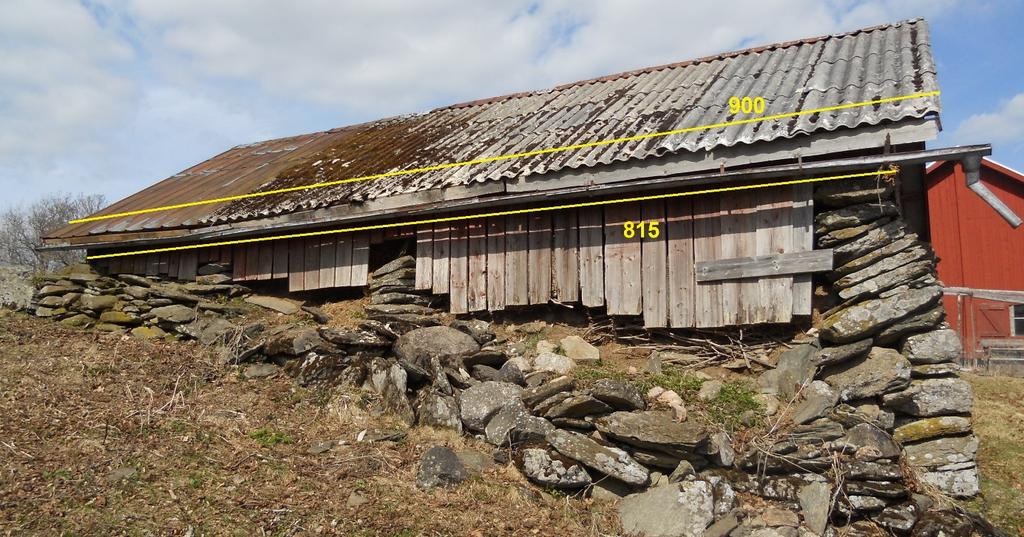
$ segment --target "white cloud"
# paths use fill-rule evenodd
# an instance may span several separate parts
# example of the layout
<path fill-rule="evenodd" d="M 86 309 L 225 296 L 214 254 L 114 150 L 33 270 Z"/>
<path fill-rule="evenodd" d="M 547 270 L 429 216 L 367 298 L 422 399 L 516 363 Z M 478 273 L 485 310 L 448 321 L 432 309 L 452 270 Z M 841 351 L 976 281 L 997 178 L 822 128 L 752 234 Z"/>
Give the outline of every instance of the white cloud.
<path fill-rule="evenodd" d="M 128 194 L 238 143 L 332 127 L 465 100 L 546 87 L 575 80 L 771 42 L 845 30 L 946 10 L 956 1 L 755 0 L 666 2 L 651 0 L 593 0 L 584 4 L 571 0 L 440 0 L 433 2 L 294 0 L 284 4 L 269 0 L 81 0 L 14 0 L 5 4 L 0 29 L 0 189 L 27 199 L 49 190 L 98 190 L 113 197 Z"/>
<path fill-rule="evenodd" d="M 1019 93 L 1010 99 L 1002 103 L 998 109 L 992 112 L 976 114 L 965 119 L 958 127 L 955 132 L 955 138 L 962 143 L 1005 143 L 1017 145 L 1024 144 L 1024 93 Z"/>

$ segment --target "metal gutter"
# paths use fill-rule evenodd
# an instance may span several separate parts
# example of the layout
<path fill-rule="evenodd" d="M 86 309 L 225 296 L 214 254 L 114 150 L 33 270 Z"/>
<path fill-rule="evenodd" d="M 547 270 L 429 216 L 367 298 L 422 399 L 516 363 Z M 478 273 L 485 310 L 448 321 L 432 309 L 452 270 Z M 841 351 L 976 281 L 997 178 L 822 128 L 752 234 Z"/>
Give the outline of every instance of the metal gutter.
<path fill-rule="evenodd" d="M 991 155 L 991 144 L 976 145 L 796 163 L 690 175 L 643 177 L 621 182 L 528 192 L 495 194 L 452 200 L 436 201 L 397 209 L 393 208 L 354 213 L 350 210 L 327 218 L 317 218 L 323 211 L 311 211 L 267 219 L 232 224 L 213 230 L 200 230 L 185 237 L 151 238 L 82 244 L 61 244 L 42 246 L 38 250 L 51 250 L 120 248 L 154 244 L 187 243 L 207 239 L 227 239 L 300 229 L 317 229 L 339 225 L 427 215 L 541 202 L 554 203 L 570 198 L 588 198 L 621 194 L 633 195 L 642 192 L 677 187 L 690 187 L 731 182 L 787 177 L 796 178 L 839 172 L 876 168 L 890 164 L 908 165 L 943 160 L 961 160 Z"/>
<path fill-rule="evenodd" d="M 1019 228 L 1022 224 L 1022 219 L 987 187 L 980 179 L 981 156 L 973 155 L 963 159 L 962 164 L 966 178 L 966 186 L 980 197 L 990 206 L 1014 228 Z"/>

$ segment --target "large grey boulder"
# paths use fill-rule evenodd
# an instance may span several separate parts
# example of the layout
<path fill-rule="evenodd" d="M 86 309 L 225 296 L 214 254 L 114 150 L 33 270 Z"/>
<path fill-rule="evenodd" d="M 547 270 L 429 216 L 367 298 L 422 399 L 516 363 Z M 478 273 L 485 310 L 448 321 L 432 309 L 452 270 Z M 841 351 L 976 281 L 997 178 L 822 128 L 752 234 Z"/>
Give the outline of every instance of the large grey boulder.
<path fill-rule="evenodd" d="M 467 479 L 468 473 L 458 456 L 452 449 L 442 446 L 436 446 L 429 449 L 422 458 L 416 480 L 419 487 L 426 489 L 441 486 L 451 486 L 456 485 Z"/>
<path fill-rule="evenodd" d="M 888 394 L 883 397 L 883 404 L 888 407 L 913 416 L 924 417 L 969 413 L 973 405 L 973 396 L 970 384 L 960 378 L 927 378 L 913 381 L 908 388 L 902 391 Z"/>
<path fill-rule="evenodd" d="M 27 308 L 31 302 L 34 290 L 31 280 L 31 268 L 19 266 L 0 266 L 0 307 L 15 310 L 19 310 Z M 54 295 L 62 295 L 73 291 L 62 286 L 46 286 L 50 287 L 62 287 L 56 290 L 51 289 Z"/>
<path fill-rule="evenodd" d="M 411 426 L 415 423 L 416 415 L 407 396 L 407 372 L 398 364 L 375 358 L 370 364 L 367 382 L 380 394 L 383 408 Z"/>
<path fill-rule="evenodd" d="M 714 521 L 714 499 L 712 485 L 706 481 L 696 480 L 651 488 L 644 492 L 628 496 L 620 501 L 618 508 L 624 534 L 648 537 L 700 537 Z"/>
<path fill-rule="evenodd" d="M 473 354 L 480 350 L 480 346 L 471 336 L 454 328 L 442 326 L 432 326 L 412 330 L 400 336 L 394 344 L 393 351 L 398 358 L 414 363 L 425 363 L 430 356 L 436 356 L 443 361 L 453 358 L 457 358 Z"/>
<path fill-rule="evenodd" d="M 827 368 L 821 373 L 821 379 L 830 385 L 838 393 L 840 401 L 848 401 L 870 397 L 903 389 L 910 384 L 910 363 L 896 350 L 879 347 L 874 347 L 865 357 Z"/>
<path fill-rule="evenodd" d="M 866 423 L 861 423 L 847 430 L 847 435 L 841 441 L 857 449 L 866 448 L 870 448 L 877 451 L 879 457 L 889 459 L 897 458 L 900 454 L 900 447 L 893 441 L 892 437 L 874 425 Z"/>
<path fill-rule="evenodd" d="M 709 432 L 701 425 L 691 422 L 675 422 L 671 413 L 659 411 L 625 412 L 620 411 L 595 420 L 598 431 L 609 437 L 633 446 L 676 453 L 690 453 L 705 444 L 709 437 Z"/>
<path fill-rule="evenodd" d="M 643 486 L 649 483 L 649 471 L 637 462 L 624 451 L 618 448 L 603 446 L 587 436 L 573 432 L 559 429 L 555 429 L 546 436 L 547 442 L 562 455 L 579 462 L 610 477 L 631 485 Z"/>
<path fill-rule="evenodd" d="M 192 322 L 196 317 L 196 313 L 194 309 L 189 307 L 177 304 L 158 307 L 152 309 L 149 313 L 155 317 L 158 321 L 163 322 L 182 324 Z M 83 308 L 86 303 L 87 295 L 83 295 L 82 300 Z M 93 297 L 96 298 L 113 298 L 111 297 Z M 88 307 L 85 309 L 91 309 L 95 310 L 95 308 Z"/>
<path fill-rule="evenodd" d="M 575 335 L 571 335 L 560 340 L 560 345 L 562 352 L 576 363 L 595 363 L 600 361 L 600 353 L 598 349 L 586 341 L 582 337 Z"/>
<path fill-rule="evenodd" d="M 939 300 L 942 295 L 942 289 L 936 286 L 913 289 L 895 296 L 867 300 L 841 309 L 833 313 L 823 320 L 820 328 L 822 338 L 835 343 L 848 343 L 874 335 L 887 326 L 930 306 Z"/>
<path fill-rule="evenodd" d="M 417 398 L 414 409 L 418 424 L 440 428 L 452 429 L 460 434 L 464 431 L 460 417 L 458 405 L 454 397 L 438 393 L 431 390 L 423 390 Z"/>
<path fill-rule="evenodd" d="M 903 354 L 914 364 L 930 364 L 959 361 L 962 353 L 961 341 L 957 333 L 951 329 L 941 329 L 907 337 L 902 347 Z"/>
<path fill-rule="evenodd" d="M 576 364 L 571 358 L 551 352 L 540 352 L 534 360 L 533 369 L 540 371 L 550 371 L 560 375 L 566 375 L 575 368 Z"/>
<path fill-rule="evenodd" d="M 502 382 L 488 381 L 470 387 L 463 391 L 459 399 L 460 416 L 466 428 L 473 431 L 483 432 L 491 418 L 504 406 L 509 404 L 522 403 L 521 398 L 524 389 L 514 384 Z"/>
<path fill-rule="evenodd" d="M 546 419 L 532 415 L 518 400 L 514 401 L 502 407 L 488 422 L 484 430 L 485 438 L 489 443 L 498 446 L 516 445 L 527 442 L 538 442 L 543 441 L 547 434 L 554 430 L 555 426 Z"/>
<path fill-rule="evenodd" d="M 265 343 L 264 351 L 266 355 L 271 356 L 281 355 L 296 356 L 320 347 L 324 343 L 315 329 L 302 327 L 291 327 L 270 335 Z M 175 306 L 166 306 L 170 308 Z"/>
<path fill-rule="evenodd" d="M 798 490 L 797 496 L 805 523 L 814 535 L 824 535 L 828 523 L 831 506 L 831 499 L 832 487 L 828 482 L 810 482 Z"/>
<path fill-rule="evenodd" d="M 918 475 L 926 482 L 934 486 L 946 494 L 958 498 L 970 498 L 976 496 L 980 491 L 979 476 L 976 466 L 970 466 L 965 468 L 952 470 L 927 472 L 922 472 Z"/>
<path fill-rule="evenodd" d="M 590 395 L 617 410 L 629 411 L 636 410 L 642 410 L 646 408 L 646 402 L 643 395 L 638 388 L 629 382 L 613 379 L 599 379 L 588 390 Z"/>
<path fill-rule="evenodd" d="M 548 450 L 532 448 L 524 450 L 522 456 L 523 460 L 521 468 L 527 478 L 538 485 L 563 489 L 577 489 L 591 485 L 591 478 L 582 466 L 574 464 L 566 465 L 563 461 L 552 458 Z"/>
<path fill-rule="evenodd" d="M 938 305 L 911 315 L 883 329 L 874 336 L 874 343 L 880 346 L 898 346 L 899 341 L 908 335 L 931 330 L 937 327 L 945 317 L 945 308 L 940 302 Z"/>
<path fill-rule="evenodd" d="M 908 444 L 904 446 L 905 455 L 908 463 L 913 466 L 942 470 L 952 465 L 957 465 L 965 463 L 973 463 L 979 444 L 978 437 L 971 435 L 964 436 L 945 437 L 912 444 Z"/>
<path fill-rule="evenodd" d="M 776 368 L 765 372 L 757 380 L 760 392 L 775 395 L 781 395 L 790 399 L 798 390 L 812 378 L 816 369 L 819 346 L 812 344 L 798 344 L 779 355 Z"/>

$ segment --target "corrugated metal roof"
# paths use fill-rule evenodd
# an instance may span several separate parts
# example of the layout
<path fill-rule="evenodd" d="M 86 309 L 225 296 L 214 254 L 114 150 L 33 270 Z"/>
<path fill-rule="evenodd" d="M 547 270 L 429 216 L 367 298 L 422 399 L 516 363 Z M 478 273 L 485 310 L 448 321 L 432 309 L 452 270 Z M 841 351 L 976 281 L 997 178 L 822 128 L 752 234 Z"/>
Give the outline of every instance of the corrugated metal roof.
<path fill-rule="evenodd" d="M 323 132 L 239 146 L 112 205 L 97 215 L 284 188 L 573 144 L 731 121 L 727 100 L 730 96 L 763 96 L 768 104 L 766 114 L 783 113 L 938 90 L 927 24 L 919 19 L 841 34 L 794 41 L 563 85 L 549 90 L 503 96 Z M 941 110 L 936 96 L 622 143 L 361 182 L 67 226 L 53 237 L 193 227 L 251 219 L 431 189 L 505 179 L 514 179 L 561 170 L 758 142 L 922 116 Z"/>

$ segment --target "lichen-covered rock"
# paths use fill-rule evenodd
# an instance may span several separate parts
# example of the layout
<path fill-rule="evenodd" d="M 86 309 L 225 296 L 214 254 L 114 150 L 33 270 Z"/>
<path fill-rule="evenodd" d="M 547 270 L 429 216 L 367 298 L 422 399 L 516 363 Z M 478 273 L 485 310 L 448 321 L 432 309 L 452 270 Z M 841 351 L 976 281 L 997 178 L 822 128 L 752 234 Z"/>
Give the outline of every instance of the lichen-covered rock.
<path fill-rule="evenodd" d="M 953 329 L 941 329 L 907 337 L 901 349 L 903 354 L 914 364 L 930 364 L 959 361 L 962 353 L 962 344 L 958 335 Z"/>
<path fill-rule="evenodd" d="M 14 310 L 19 310 L 27 308 L 31 302 L 34 290 L 31 280 L 29 267 L 7 266 L 0 266 L 0 308 L 8 308 Z M 43 288 L 51 287 L 50 292 L 55 295 L 63 295 L 74 290 L 64 286 L 47 286 Z"/>
<path fill-rule="evenodd" d="M 97 313 L 114 308 L 117 302 L 117 298 L 109 295 L 99 295 L 83 294 L 79 300 L 79 307 L 84 310 L 93 311 Z M 184 308 L 190 311 L 192 309 Z M 178 306 L 183 308 L 185 306 Z"/>
<path fill-rule="evenodd" d="M 132 329 L 131 334 L 135 337 L 142 339 L 162 339 L 164 338 L 169 334 L 157 326 L 140 326 Z"/>
<path fill-rule="evenodd" d="M 367 381 L 376 392 L 380 394 L 383 408 L 409 425 L 415 424 L 416 415 L 409 401 L 407 393 L 407 372 L 398 364 L 376 359 L 369 366 Z"/>
<path fill-rule="evenodd" d="M 488 422 L 484 431 L 486 440 L 493 445 L 500 446 L 517 445 L 523 443 L 536 443 L 544 440 L 547 434 L 556 428 L 546 419 L 531 415 L 521 403 L 513 402 L 502 407 Z"/>
<path fill-rule="evenodd" d="M 449 448 L 442 446 L 436 446 L 429 449 L 422 458 L 416 480 L 419 487 L 426 489 L 441 486 L 451 486 L 456 485 L 467 479 L 468 474 L 463 464 L 455 452 Z"/>
<path fill-rule="evenodd" d="M 599 379 L 588 390 L 593 397 L 609 405 L 614 409 L 626 411 L 639 410 L 646 408 L 646 402 L 642 394 L 637 387 L 628 382 L 614 379 Z"/>
<path fill-rule="evenodd" d="M 613 409 L 603 402 L 587 394 L 575 394 L 561 401 L 554 405 L 544 413 L 544 417 L 549 419 L 562 418 L 582 418 L 588 416 L 610 413 Z"/>
<path fill-rule="evenodd" d="M 880 204 L 876 201 L 844 207 L 840 209 L 823 212 L 815 216 L 815 233 L 821 235 L 835 230 L 863 225 L 877 220 L 883 217 L 896 215 L 898 211 L 894 203 L 885 199 Z"/>
<path fill-rule="evenodd" d="M 883 329 L 874 336 L 874 343 L 879 346 L 897 346 L 898 342 L 906 335 L 932 330 L 940 324 L 945 317 L 945 309 L 941 303 L 920 313 L 913 314 Z"/>
<path fill-rule="evenodd" d="M 586 341 L 582 337 L 575 335 L 571 335 L 560 340 L 560 345 L 561 349 L 566 356 L 577 363 L 595 363 L 600 361 L 600 354 L 598 349 Z"/>
<path fill-rule="evenodd" d="M 798 344 L 779 355 L 776 368 L 764 372 L 758 379 L 758 386 L 761 392 L 774 395 L 780 395 L 790 398 L 806 383 L 811 379 L 817 366 L 817 356 L 820 349 L 816 344 Z"/>
<path fill-rule="evenodd" d="M 834 282 L 834 287 L 840 289 L 847 289 L 857 284 L 877 277 L 885 273 L 895 270 L 908 264 L 925 259 L 932 262 L 930 249 L 922 243 L 917 243 L 897 253 L 880 259 L 876 262 L 861 269 L 843 276 Z"/>
<path fill-rule="evenodd" d="M 980 491 L 978 471 L 975 466 L 953 470 L 921 472 L 920 477 L 926 482 L 934 486 L 944 493 L 957 498 L 970 498 L 976 496 Z"/>
<path fill-rule="evenodd" d="M 463 391 L 459 399 L 460 415 L 465 427 L 473 431 L 483 432 L 489 420 L 504 406 L 519 401 L 523 392 L 523 388 L 514 384 L 501 382 L 488 381 L 470 387 Z"/>
<path fill-rule="evenodd" d="M 522 454 L 523 463 L 521 467 L 524 475 L 531 481 L 542 486 L 563 489 L 577 489 L 591 485 L 591 478 L 582 466 L 573 464 L 567 466 L 563 461 L 552 458 L 548 450 L 532 448 L 524 450 Z"/>
<path fill-rule="evenodd" d="M 907 423 L 896 428 L 893 434 L 894 440 L 904 443 L 921 441 L 938 437 L 969 433 L 971 429 L 971 421 L 969 417 L 955 416 L 938 416 L 919 420 Z"/>
<path fill-rule="evenodd" d="M 438 428 L 445 428 L 453 430 L 460 434 L 464 431 L 460 417 L 458 404 L 453 396 L 441 394 L 428 389 L 422 391 L 416 399 L 414 410 L 418 424 L 422 426 L 430 426 Z"/>
<path fill-rule="evenodd" d="M 961 367 L 955 363 L 939 363 L 937 364 L 926 364 L 916 365 L 912 367 L 912 378 L 945 377 L 958 373 Z"/>
<path fill-rule="evenodd" d="M 630 535 L 638 535 L 648 537 L 699 537 L 703 535 L 706 528 L 714 522 L 714 500 L 712 486 L 708 481 L 696 480 L 656 487 L 641 493 L 630 495 L 620 501 L 618 509 L 624 532 Z"/>
<path fill-rule="evenodd" d="M 676 422 L 670 413 L 659 411 L 625 412 L 619 411 L 598 419 L 595 422 L 598 430 L 608 437 L 634 446 L 671 452 L 692 452 L 707 442 L 710 433 L 702 426 L 693 422 Z"/>
<path fill-rule="evenodd" d="M 904 450 L 907 461 L 910 465 L 932 469 L 945 469 L 944 467 L 966 463 L 973 463 L 979 444 L 978 438 L 972 435 L 946 437 L 905 445 Z"/>
<path fill-rule="evenodd" d="M 283 355 L 290 356 L 297 356 L 319 347 L 324 343 L 315 329 L 299 327 L 291 327 L 271 335 L 265 343 L 265 353 L 269 356 Z"/>
<path fill-rule="evenodd" d="M 876 203 L 880 200 L 887 200 L 892 197 L 893 186 L 882 177 L 877 178 L 868 178 L 829 182 L 818 185 L 815 191 L 814 200 L 828 207 L 843 207 L 863 203 Z"/>
<path fill-rule="evenodd" d="M 461 331 L 472 337 L 479 345 L 484 345 L 496 339 L 496 335 L 491 328 L 490 323 L 477 319 L 469 319 L 467 320 L 457 320 L 450 323 L 451 327 Z"/>
<path fill-rule="evenodd" d="M 849 429 L 846 435 L 841 441 L 857 449 L 870 448 L 876 451 L 879 458 L 891 459 L 900 456 L 900 449 L 893 440 L 891 436 L 873 425 L 865 423 L 861 423 Z"/>
<path fill-rule="evenodd" d="M 561 375 L 565 375 L 572 371 L 577 366 L 571 358 L 550 352 L 541 352 L 535 359 L 533 364 L 534 370 L 551 371 Z"/>
<path fill-rule="evenodd" d="M 817 365 L 822 366 L 833 365 L 866 355 L 870 350 L 872 346 L 872 339 L 867 338 L 860 340 L 842 345 L 836 346 L 825 347 L 820 350 L 817 357 Z"/>
<path fill-rule="evenodd" d="M 833 387 L 839 395 L 840 401 L 849 401 L 901 390 L 910 384 L 910 364 L 900 353 L 892 349 L 873 347 L 868 356 L 827 368 L 821 374 L 821 379 Z"/>
<path fill-rule="evenodd" d="M 854 239 L 866 233 L 866 232 L 881 226 L 891 221 L 891 218 L 883 218 L 878 220 L 851 227 L 847 227 L 834 230 L 818 236 L 817 241 L 820 248 L 828 248 Z"/>
<path fill-rule="evenodd" d="M 905 236 L 906 232 L 906 226 L 901 220 L 894 220 L 882 226 L 871 230 L 852 241 L 833 247 L 834 264 L 841 265 L 887 245 Z"/>
<path fill-rule="evenodd" d="M 938 301 L 942 294 L 941 287 L 927 287 L 919 289 L 913 289 L 894 297 L 871 299 L 840 309 L 822 321 L 820 329 L 822 338 L 835 343 L 848 343 L 874 335 L 887 326 L 931 305 Z"/>
<path fill-rule="evenodd" d="M 414 268 L 416 263 L 414 257 L 410 255 L 404 255 L 406 256 L 401 256 L 383 265 L 371 273 L 372 278 L 379 278 L 396 271 L 402 269 Z"/>
<path fill-rule="evenodd" d="M 479 344 L 469 335 L 454 328 L 441 326 L 435 326 L 411 330 L 398 338 L 393 347 L 395 355 L 399 358 L 414 363 L 421 363 L 431 356 L 436 356 L 442 360 L 470 355 L 480 350 Z"/>
<path fill-rule="evenodd" d="M 625 483 L 638 486 L 646 485 L 649 481 L 649 471 L 638 463 L 623 450 L 616 448 L 603 446 L 587 436 L 574 432 L 557 429 L 546 435 L 547 442 L 557 451 L 564 456 L 577 461 L 595 470 Z"/>
<path fill-rule="evenodd" d="M 959 378 L 928 378 L 912 381 L 908 388 L 902 391 L 887 394 L 883 398 L 883 404 L 888 407 L 913 416 L 925 417 L 969 413 L 973 405 L 973 394 L 969 383 Z"/>
<path fill-rule="evenodd" d="M 134 326 L 142 323 L 141 319 L 134 315 L 121 311 L 104 311 L 99 318 L 100 322 L 122 325 Z"/>
<path fill-rule="evenodd" d="M 571 377 L 565 376 L 559 376 L 532 388 L 525 390 L 522 395 L 523 402 L 528 406 L 533 407 L 558 393 L 572 391 L 575 386 L 575 382 Z M 542 372 L 538 372 L 530 375 L 531 377 Z"/>
<path fill-rule="evenodd" d="M 839 290 L 837 295 L 844 300 L 851 300 L 877 294 L 904 284 L 931 273 L 934 269 L 934 263 L 930 260 L 924 260 L 905 264 L 880 273 L 870 278 Z"/>

